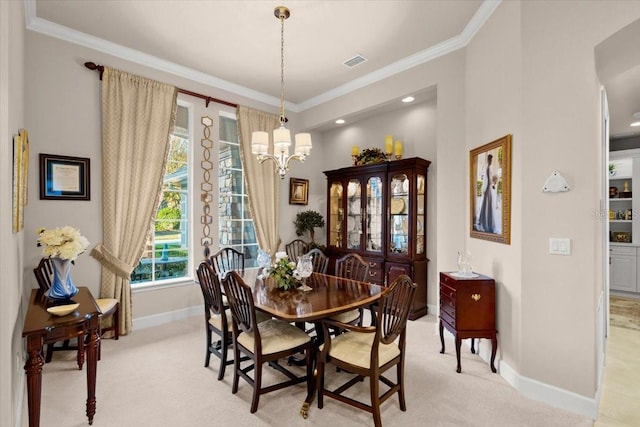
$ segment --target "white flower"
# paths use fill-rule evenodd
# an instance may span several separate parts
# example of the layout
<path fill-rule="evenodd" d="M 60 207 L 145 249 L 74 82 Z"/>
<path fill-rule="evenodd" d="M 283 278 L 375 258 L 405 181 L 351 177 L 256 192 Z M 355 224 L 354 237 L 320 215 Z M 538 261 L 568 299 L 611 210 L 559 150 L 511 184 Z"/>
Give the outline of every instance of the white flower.
<path fill-rule="evenodd" d="M 58 257 L 64 259 L 68 259 L 73 261 L 86 250 L 90 243 L 85 237 L 81 235 L 78 229 L 70 226 L 66 226 L 53 229 L 48 229 L 40 228 L 36 231 L 39 235 L 37 242 L 37 246 L 43 246 L 43 255 L 49 257 Z"/>

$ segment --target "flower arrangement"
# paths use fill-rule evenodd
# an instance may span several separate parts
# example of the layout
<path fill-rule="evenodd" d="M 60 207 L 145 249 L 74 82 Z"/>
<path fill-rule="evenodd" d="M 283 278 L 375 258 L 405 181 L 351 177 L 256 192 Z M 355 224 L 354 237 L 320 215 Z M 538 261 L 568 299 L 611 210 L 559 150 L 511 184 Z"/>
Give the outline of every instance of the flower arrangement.
<path fill-rule="evenodd" d="M 286 290 L 294 288 L 297 281 L 296 276 L 296 263 L 290 261 L 286 255 L 278 256 L 281 254 L 276 254 L 276 262 L 269 267 L 268 276 L 274 278 L 276 287 Z"/>
<path fill-rule="evenodd" d="M 73 261 L 86 250 L 90 243 L 85 237 L 81 235 L 79 230 L 70 226 L 66 226 L 53 229 L 37 228 L 38 237 L 37 242 L 37 247 L 43 247 L 43 255 L 50 257 L 58 257 L 62 259 L 67 259 Z"/>
<path fill-rule="evenodd" d="M 367 148 L 357 155 L 355 159 L 355 165 L 366 165 L 379 163 L 387 161 L 386 155 L 378 148 Z"/>

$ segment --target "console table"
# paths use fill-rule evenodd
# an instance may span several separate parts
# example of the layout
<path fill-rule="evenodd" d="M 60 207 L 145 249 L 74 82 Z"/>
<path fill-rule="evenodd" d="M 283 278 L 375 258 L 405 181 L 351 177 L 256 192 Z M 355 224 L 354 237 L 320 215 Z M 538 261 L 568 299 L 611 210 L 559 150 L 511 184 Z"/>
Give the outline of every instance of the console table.
<path fill-rule="evenodd" d="M 51 306 L 56 305 L 54 301 L 47 298 L 42 290 L 36 288 L 32 291 L 26 315 L 22 334 L 27 340 L 28 359 L 24 367 L 27 377 L 28 406 L 29 414 L 29 427 L 36 427 L 40 425 L 40 414 L 42 375 L 42 368 L 44 364 L 43 349 L 44 345 L 76 337 L 86 337 L 85 347 L 87 359 L 86 367 L 87 375 L 87 392 L 86 413 L 89 424 L 92 424 L 96 408 L 95 388 L 96 383 L 99 318 L 100 311 L 90 291 L 85 287 L 79 287 L 79 291 L 71 300 L 80 304 L 74 312 L 65 316 L 55 316 L 48 313 L 46 309 Z"/>
<path fill-rule="evenodd" d="M 439 329 L 441 344 L 441 353 L 445 352 L 443 329 L 445 328 L 454 335 L 455 340 L 457 363 L 457 372 L 461 373 L 460 353 L 461 339 L 472 338 L 471 352 L 475 353 L 473 338 L 487 338 L 492 340 L 492 350 L 490 364 L 492 372 L 497 372 L 494 364 L 497 347 L 497 333 L 495 325 L 495 282 L 492 278 L 479 274 L 473 273 L 473 277 L 460 277 L 454 273 L 446 273 L 440 272 L 440 316 Z"/>

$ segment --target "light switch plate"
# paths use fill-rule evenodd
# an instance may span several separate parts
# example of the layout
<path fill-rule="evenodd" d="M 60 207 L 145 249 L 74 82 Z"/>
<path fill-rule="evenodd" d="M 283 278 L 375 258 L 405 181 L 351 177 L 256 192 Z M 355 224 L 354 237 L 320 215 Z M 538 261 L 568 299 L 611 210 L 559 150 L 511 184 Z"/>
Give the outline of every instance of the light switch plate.
<path fill-rule="evenodd" d="M 557 255 L 571 255 L 571 239 L 567 238 L 549 238 L 549 253 Z"/>

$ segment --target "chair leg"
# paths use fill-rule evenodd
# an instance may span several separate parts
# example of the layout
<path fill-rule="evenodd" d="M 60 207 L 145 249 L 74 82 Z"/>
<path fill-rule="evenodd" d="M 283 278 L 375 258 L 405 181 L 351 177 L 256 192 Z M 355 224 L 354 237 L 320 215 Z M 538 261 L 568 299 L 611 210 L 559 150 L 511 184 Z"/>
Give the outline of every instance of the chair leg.
<path fill-rule="evenodd" d="M 47 345 L 46 357 L 45 358 L 45 363 L 47 363 L 51 362 L 54 349 L 54 343 Z"/>
<path fill-rule="evenodd" d="M 377 373 L 375 375 L 371 374 L 370 379 L 370 386 L 371 406 L 374 422 L 375 427 L 382 427 L 381 417 L 380 412 L 379 389 L 379 381 Z"/>
<path fill-rule="evenodd" d="M 234 338 L 234 375 L 232 387 L 232 394 L 236 394 L 237 392 L 239 379 L 240 363 L 240 352 L 238 348 L 238 346 Z"/>
<path fill-rule="evenodd" d="M 205 324 L 206 334 L 206 348 L 205 361 L 204 366 L 205 368 L 209 366 L 210 360 L 212 341 L 212 332 L 209 328 L 208 324 Z"/>
<path fill-rule="evenodd" d="M 229 341 L 226 333 L 224 333 L 225 336 L 221 338 L 221 350 L 220 365 L 218 377 L 219 381 L 223 379 L 225 374 L 228 348 L 229 344 Z"/>
<path fill-rule="evenodd" d="M 251 408 L 250 412 L 254 414 L 257 410 L 260 397 L 262 378 L 262 369 L 263 365 L 261 364 L 258 366 L 257 360 L 254 360 L 254 383 L 253 396 Z"/>
<path fill-rule="evenodd" d="M 119 340 L 120 330 L 120 322 L 119 309 L 119 305 L 117 306 L 112 316 L 112 319 L 114 331 L 114 336 L 115 340 Z"/>
<path fill-rule="evenodd" d="M 403 411 L 406 411 L 406 405 L 404 387 L 404 360 L 397 364 L 397 380 L 399 387 L 398 393 L 400 409 Z"/>

